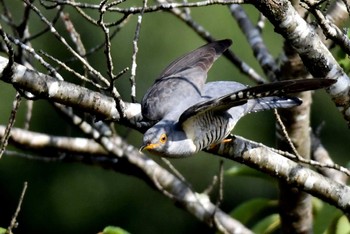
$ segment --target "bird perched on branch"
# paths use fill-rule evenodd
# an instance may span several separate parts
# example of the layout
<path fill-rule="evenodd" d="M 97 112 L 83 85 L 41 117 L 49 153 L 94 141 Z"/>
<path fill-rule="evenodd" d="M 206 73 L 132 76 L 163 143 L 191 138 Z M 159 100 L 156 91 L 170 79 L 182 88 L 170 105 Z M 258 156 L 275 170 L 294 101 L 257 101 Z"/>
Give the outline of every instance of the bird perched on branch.
<path fill-rule="evenodd" d="M 250 87 L 231 81 L 206 82 L 207 73 L 214 62 L 231 44 L 231 40 L 222 40 L 207 44 L 177 59 L 168 66 L 155 81 L 143 97 L 141 105 L 143 118 L 156 123 L 145 132 L 143 139 L 143 145 L 140 150 L 145 149 L 155 154 L 166 157 L 184 157 L 192 155 L 201 150 L 221 142 L 228 136 L 239 119 L 249 113 L 277 108 L 288 108 L 299 105 L 303 102 L 297 97 L 287 96 L 288 94 L 327 87 L 336 82 L 331 79 L 310 79 L 282 81 Z"/>

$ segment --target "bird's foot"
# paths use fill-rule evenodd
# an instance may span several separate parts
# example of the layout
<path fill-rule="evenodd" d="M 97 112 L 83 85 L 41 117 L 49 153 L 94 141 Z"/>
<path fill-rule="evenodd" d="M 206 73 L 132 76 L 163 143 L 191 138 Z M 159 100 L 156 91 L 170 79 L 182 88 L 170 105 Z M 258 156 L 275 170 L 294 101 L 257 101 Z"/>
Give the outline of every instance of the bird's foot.
<path fill-rule="evenodd" d="M 218 143 L 211 144 L 207 149 L 210 150 L 212 150 L 218 147 L 222 144 L 224 144 L 232 142 L 233 139 L 229 136 L 230 137 L 226 138 L 220 142 Z"/>

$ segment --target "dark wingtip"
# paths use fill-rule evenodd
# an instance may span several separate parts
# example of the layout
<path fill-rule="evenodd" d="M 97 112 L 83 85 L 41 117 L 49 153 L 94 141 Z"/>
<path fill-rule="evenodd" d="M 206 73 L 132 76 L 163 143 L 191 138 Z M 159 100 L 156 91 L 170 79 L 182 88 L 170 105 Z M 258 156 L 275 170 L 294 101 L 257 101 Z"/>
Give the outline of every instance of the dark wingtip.
<path fill-rule="evenodd" d="M 337 82 L 337 81 L 336 79 L 332 79 L 324 78 L 325 79 L 321 79 L 320 78 L 321 82 L 320 84 L 324 87 L 328 87 Z"/>
<path fill-rule="evenodd" d="M 212 42 L 214 45 L 215 51 L 216 49 L 217 54 L 221 54 L 226 50 L 232 45 L 232 40 L 228 39 L 222 39 L 224 40 L 220 40 Z"/>
<path fill-rule="evenodd" d="M 230 39 L 221 39 L 223 40 L 218 40 L 217 42 L 224 45 L 224 46 L 228 47 L 232 45 L 232 40 Z"/>
<path fill-rule="evenodd" d="M 305 79 L 289 80 L 292 82 L 291 85 L 287 85 L 288 81 L 284 81 L 278 82 L 275 84 L 279 85 L 278 83 L 282 84 L 282 83 L 286 82 L 285 91 L 287 93 L 294 93 L 320 89 L 326 88 L 330 86 L 335 83 L 336 83 L 337 80 L 333 79 L 323 78 L 315 78 L 311 79 Z"/>
<path fill-rule="evenodd" d="M 293 100 L 297 106 L 302 104 L 303 103 L 302 99 L 301 99 L 297 97 L 288 97 Z"/>
<path fill-rule="evenodd" d="M 305 83 L 305 87 L 308 87 L 307 89 L 312 90 L 320 89 L 329 87 L 330 86 L 337 82 L 337 80 L 336 79 L 322 78 L 317 78 L 313 79 L 306 79 L 306 81 L 310 81 L 310 87 L 306 84 Z"/>

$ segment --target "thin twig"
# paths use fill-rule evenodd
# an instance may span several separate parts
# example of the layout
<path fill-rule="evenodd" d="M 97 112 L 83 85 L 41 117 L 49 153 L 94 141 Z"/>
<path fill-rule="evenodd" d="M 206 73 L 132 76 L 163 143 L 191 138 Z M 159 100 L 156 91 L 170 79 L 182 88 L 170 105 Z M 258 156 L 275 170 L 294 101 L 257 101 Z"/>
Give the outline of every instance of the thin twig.
<path fill-rule="evenodd" d="M 13 37 L 9 35 L 9 40 L 16 45 L 19 46 L 28 53 L 33 56 L 34 60 L 35 59 L 43 66 L 48 70 L 50 75 L 60 80 L 63 80 L 63 77 L 56 71 L 57 70 L 50 65 L 52 64 L 47 63 L 33 48 L 25 44 L 21 41 L 19 39 L 13 38 Z"/>
<path fill-rule="evenodd" d="M 145 13 L 157 11 L 166 10 L 177 8 L 196 7 L 203 7 L 213 5 L 223 5 L 238 4 L 242 4 L 246 2 L 245 0 L 208 0 L 206 1 L 191 2 L 187 3 L 186 2 L 178 3 L 166 3 L 159 5 L 150 6 L 144 9 Z M 100 5 L 96 4 L 89 4 L 80 2 L 76 2 L 68 0 L 60 0 L 59 2 L 55 0 L 56 5 L 55 7 L 58 5 L 69 5 L 75 7 L 91 9 L 99 9 Z M 115 12 L 131 14 L 137 14 L 141 12 L 142 11 L 142 7 L 132 7 L 124 8 L 114 7 L 110 6 L 112 7 L 107 8 L 108 11 Z"/>
<path fill-rule="evenodd" d="M 285 126 L 277 110 L 278 109 L 274 109 L 274 114 L 276 118 L 277 122 L 281 128 L 283 134 L 288 143 L 291 148 L 293 152 L 297 157 L 299 159 L 304 159 L 298 152 L 289 136 Z"/>
<path fill-rule="evenodd" d="M 84 56 L 86 54 L 86 50 L 82 41 L 81 38 L 80 34 L 77 31 L 73 23 L 70 18 L 68 13 L 61 12 L 60 15 L 60 16 L 64 23 L 67 31 L 69 34 L 72 41 L 76 46 L 76 48 L 78 52 L 81 56 Z"/>
<path fill-rule="evenodd" d="M 43 55 L 49 58 L 54 61 L 62 67 L 62 68 L 71 73 L 81 80 L 90 84 L 94 86 L 99 89 L 103 89 L 103 87 L 95 82 L 94 82 L 90 80 L 84 76 L 80 74 L 68 66 L 63 62 L 57 59 L 43 51 L 40 51 Z"/>
<path fill-rule="evenodd" d="M 349 176 L 350 176 L 350 170 L 346 168 L 335 163 L 323 163 L 312 160 L 306 159 L 299 156 L 297 156 L 288 152 L 269 147 L 261 143 L 259 143 L 249 140 L 246 139 L 247 142 L 257 145 L 259 147 L 265 148 L 283 156 L 296 162 L 304 163 L 305 164 L 316 167 L 321 168 L 328 168 L 332 169 L 337 170 Z"/>
<path fill-rule="evenodd" d="M 89 73 L 94 74 L 95 78 L 102 82 L 106 87 L 106 89 L 111 89 L 112 87 L 111 93 L 116 103 L 116 107 L 121 117 L 125 118 L 125 104 L 121 97 L 120 93 L 117 90 L 105 77 L 103 77 L 101 73 L 93 68 L 85 59 L 76 52 L 58 32 L 53 26 L 46 18 L 37 7 L 36 7 L 27 0 L 22 0 L 27 4 L 28 4 L 35 13 L 39 16 L 40 20 L 46 24 L 50 27 L 50 32 L 66 47 L 68 51 L 72 54 L 88 69 Z"/>
<path fill-rule="evenodd" d="M 11 26 L 12 29 L 15 28 L 15 22 L 14 24 L 12 15 L 4 1 L 5 0 L 1 0 L 0 3 L 1 6 L 3 10 L 3 14 L 1 14 L 1 18 L 10 26 Z"/>
<path fill-rule="evenodd" d="M 315 17 L 323 31 L 326 37 L 330 38 L 331 39 L 341 47 L 341 48 L 346 54 L 350 55 L 350 40 L 346 34 L 340 30 L 337 26 L 324 16 L 324 15 L 321 10 L 319 10 L 317 5 L 314 5 L 314 2 L 309 0 L 304 0 L 305 3 L 309 9 L 308 9 Z"/>
<path fill-rule="evenodd" d="M 214 175 L 211 182 L 207 188 L 201 193 L 206 194 L 210 195 L 208 194 L 212 193 L 213 190 L 218 182 L 218 180 L 219 180 L 217 175 Z"/>
<path fill-rule="evenodd" d="M 26 100 L 26 113 L 25 117 L 24 126 L 23 128 L 26 130 L 28 130 L 30 126 L 31 118 L 32 120 L 33 109 L 34 101 L 32 100 Z"/>
<path fill-rule="evenodd" d="M 106 56 L 107 62 L 107 73 L 111 81 L 113 81 L 115 76 L 114 76 L 113 72 L 114 68 L 113 63 L 111 52 L 111 43 L 109 35 L 109 30 L 106 26 L 104 22 L 104 15 L 106 12 L 106 6 L 107 0 L 105 0 L 100 3 L 99 13 L 100 11 L 100 17 L 98 21 L 97 20 L 98 25 L 102 28 L 105 38 L 105 48 L 104 52 Z M 110 82 L 110 87 L 114 86 L 113 85 L 113 82 Z"/>
<path fill-rule="evenodd" d="M 21 102 L 21 96 L 17 91 L 15 99 L 13 103 L 13 107 L 11 113 L 8 123 L 6 127 L 5 133 L 0 143 L 0 160 L 8 144 L 8 141 L 10 137 L 10 133 L 13 126 L 15 122 L 17 112 Z"/>
<path fill-rule="evenodd" d="M 50 28 L 48 25 L 46 28 L 39 32 L 26 38 L 24 38 L 24 43 L 25 43 L 29 41 L 33 41 L 32 40 L 36 39 L 41 36 L 48 32 L 49 32 Z M 58 10 L 54 18 L 53 19 L 51 24 L 54 25 L 55 25 L 59 18 L 60 14 L 63 9 L 64 8 L 60 6 L 59 8 L 58 6 Z"/>
<path fill-rule="evenodd" d="M 50 32 L 66 47 L 68 51 L 74 55 L 83 65 L 87 67 L 90 73 L 94 75 L 108 87 L 109 83 L 107 79 L 102 76 L 100 72 L 96 71 L 87 61 L 76 52 L 58 32 L 48 19 L 42 14 L 40 10 L 27 0 L 22 0 L 27 4 L 28 4 L 35 13 L 39 16 L 40 20 L 50 27 Z"/>
<path fill-rule="evenodd" d="M 119 20 L 118 21 L 118 25 L 117 23 L 116 27 L 112 33 L 110 33 L 109 41 L 110 40 L 112 40 L 117 34 L 126 24 L 130 18 L 131 15 L 125 15 L 125 17 L 123 17 Z M 105 41 L 103 41 L 103 42 L 92 48 L 87 51 L 86 54 L 82 55 L 83 57 L 87 57 L 92 55 L 96 52 L 105 47 Z M 73 57 L 68 60 L 65 61 L 65 63 L 69 63 L 79 60 L 75 57 Z M 108 26 L 107 23 L 106 26 Z M 97 20 L 96 23 L 97 25 Z"/>
<path fill-rule="evenodd" d="M 20 198 L 14 215 L 11 221 L 10 225 L 7 230 L 7 232 L 8 234 L 12 234 L 13 233 L 12 230 L 17 227 L 18 223 L 17 222 L 17 218 L 21 209 L 21 206 L 23 202 L 26 191 L 28 186 L 28 182 L 24 182 L 24 184 Z"/>
<path fill-rule="evenodd" d="M 256 28 L 261 34 L 262 30 L 265 28 L 265 24 L 266 18 L 260 11 L 259 16 L 259 17 L 256 27 Z"/>
<path fill-rule="evenodd" d="M 182 182 L 187 183 L 185 178 L 171 163 L 168 159 L 162 157 L 161 159 L 169 168 L 174 174 L 177 178 L 179 178 Z"/>
<path fill-rule="evenodd" d="M 0 143 L 0 160 L 2 156 L 4 152 L 8 143 L 8 140 L 10 136 L 10 132 L 14 124 L 17 111 L 19 107 L 21 101 L 21 97 L 19 93 L 17 91 L 15 99 L 13 103 L 13 106 L 9 120 L 9 121 L 6 127 L 5 133 Z M 3 39 L 5 43 L 8 50 L 9 58 L 8 62 L 1 76 L 7 76 L 11 77 L 13 74 L 14 55 L 14 51 L 11 45 L 7 35 L 3 30 L 2 26 L 0 24 L 0 35 Z"/>
<path fill-rule="evenodd" d="M 139 39 L 141 26 L 143 17 L 144 11 L 141 11 L 140 15 L 138 16 L 138 20 L 137 24 L 133 41 L 133 46 L 132 63 L 130 80 L 131 86 L 131 98 L 132 102 L 136 102 L 136 80 L 135 82 L 137 64 L 136 59 L 138 51 L 138 41 Z M 143 8 L 144 10 L 147 6 L 147 0 L 143 0 Z"/>
<path fill-rule="evenodd" d="M 219 185 L 218 198 L 216 203 L 216 207 L 220 207 L 221 204 L 223 200 L 223 191 L 224 169 L 223 164 L 224 166 L 224 161 L 222 160 L 220 160 L 219 173 Z"/>

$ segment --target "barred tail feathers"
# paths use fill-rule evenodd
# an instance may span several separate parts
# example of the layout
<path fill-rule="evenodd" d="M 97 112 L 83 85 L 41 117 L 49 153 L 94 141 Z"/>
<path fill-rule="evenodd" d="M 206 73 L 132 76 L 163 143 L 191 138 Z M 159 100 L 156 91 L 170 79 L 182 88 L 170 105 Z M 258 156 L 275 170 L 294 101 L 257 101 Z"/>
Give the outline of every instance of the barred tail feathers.
<path fill-rule="evenodd" d="M 274 96 L 272 97 L 267 97 L 251 100 L 249 100 L 247 104 L 248 108 L 247 109 L 247 113 L 257 112 L 267 110 L 279 108 L 289 108 L 300 105 L 302 102 L 302 100 L 296 97 L 278 97 Z"/>
<path fill-rule="evenodd" d="M 219 112 L 227 110 L 231 108 L 243 105 L 252 101 L 258 106 L 254 109 L 252 111 L 264 110 L 274 108 L 287 108 L 289 105 L 294 106 L 302 104 L 300 99 L 289 97 L 287 94 L 325 88 L 335 83 L 337 80 L 327 79 L 305 79 L 303 80 L 293 80 L 283 81 L 250 87 L 225 95 L 221 97 L 199 103 L 189 108 L 180 116 L 179 121 L 181 123 L 194 116 L 208 111 Z M 268 97 L 273 98 L 266 102 Z"/>

